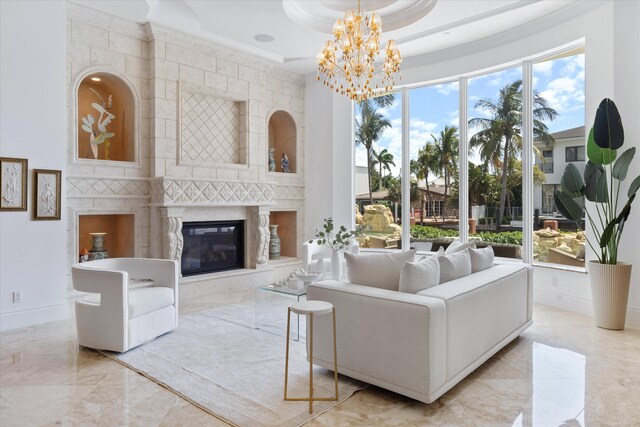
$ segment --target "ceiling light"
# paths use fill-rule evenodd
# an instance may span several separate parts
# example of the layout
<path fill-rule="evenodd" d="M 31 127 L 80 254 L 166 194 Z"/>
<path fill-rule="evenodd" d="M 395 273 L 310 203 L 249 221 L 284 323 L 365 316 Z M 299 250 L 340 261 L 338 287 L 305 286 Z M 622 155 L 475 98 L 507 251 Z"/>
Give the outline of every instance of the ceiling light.
<path fill-rule="evenodd" d="M 357 11 L 347 11 L 343 20 L 339 18 L 335 23 L 333 29 L 334 40 L 327 40 L 317 56 L 318 68 L 318 81 L 322 73 L 324 84 L 337 93 L 343 94 L 356 101 L 361 101 L 370 97 L 378 90 L 391 91 L 394 85 L 394 75 L 399 72 L 402 58 L 394 40 L 389 40 L 383 55 L 380 55 L 380 41 L 382 34 L 382 28 L 380 16 L 376 13 L 368 15 L 360 10 L 360 0 L 358 0 L 358 6 Z M 343 52 L 340 56 L 336 55 L 339 49 Z"/>
<path fill-rule="evenodd" d="M 253 37 L 256 41 L 260 42 L 265 43 L 274 41 L 274 37 L 268 34 L 257 34 Z"/>
<path fill-rule="evenodd" d="M 100 82 L 102 79 L 98 77 L 94 77 L 96 76 L 92 77 L 91 76 L 91 80 L 95 82 Z"/>

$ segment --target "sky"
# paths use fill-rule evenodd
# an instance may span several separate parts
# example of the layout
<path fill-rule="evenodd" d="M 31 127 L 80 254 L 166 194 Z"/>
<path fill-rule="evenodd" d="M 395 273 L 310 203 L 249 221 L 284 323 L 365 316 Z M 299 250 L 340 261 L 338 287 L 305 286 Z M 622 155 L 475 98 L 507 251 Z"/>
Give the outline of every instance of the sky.
<path fill-rule="evenodd" d="M 584 54 L 533 64 L 533 88 L 547 101 L 547 105 L 559 112 L 556 120 L 547 123 L 549 130 L 555 132 L 584 125 Z M 458 96 L 459 98 L 458 81 L 416 88 L 409 91 L 410 130 L 410 158 L 415 159 L 419 150 L 428 141 L 432 141 L 432 134 L 437 137 L 446 125 L 458 127 L 459 113 Z M 479 117 L 489 117 L 486 111 L 475 108 L 476 101 L 484 98 L 497 99 L 499 90 L 515 80 L 522 78 L 521 67 L 516 67 L 468 79 L 468 118 Z M 393 174 L 397 176 L 400 172 L 402 144 L 401 123 L 401 93 L 397 93 L 392 107 L 378 110 L 391 122 L 392 127 L 386 128 L 382 136 L 375 146 L 376 152 L 385 148 L 394 155 L 396 166 L 391 168 Z M 362 146 L 356 146 L 356 166 L 366 166 L 366 152 Z M 481 163 L 476 153 L 470 153 L 470 160 L 476 163 Z M 478 129 L 469 129 L 469 136 L 473 135 Z M 356 117 L 360 114 L 356 106 Z"/>

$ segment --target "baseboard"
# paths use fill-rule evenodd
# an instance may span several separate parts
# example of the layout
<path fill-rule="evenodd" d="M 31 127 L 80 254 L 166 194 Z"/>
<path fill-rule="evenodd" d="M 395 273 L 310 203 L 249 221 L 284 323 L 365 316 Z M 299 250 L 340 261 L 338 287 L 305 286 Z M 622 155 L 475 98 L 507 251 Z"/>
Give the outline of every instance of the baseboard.
<path fill-rule="evenodd" d="M 593 318 L 593 308 L 592 301 L 589 299 L 568 295 L 546 290 L 534 289 L 534 302 L 538 304 L 550 306 L 557 308 L 579 313 Z M 640 328 L 640 309 L 628 306 L 625 326 L 636 328 Z"/>
<path fill-rule="evenodd" d="M 66 302 L 62 304 L 10 312 L 6 313 L 0 313 L 0 331 L 4 331 L 33 325 L 57 321 L 66 320 L 69 316 L 68 304 Z"/>

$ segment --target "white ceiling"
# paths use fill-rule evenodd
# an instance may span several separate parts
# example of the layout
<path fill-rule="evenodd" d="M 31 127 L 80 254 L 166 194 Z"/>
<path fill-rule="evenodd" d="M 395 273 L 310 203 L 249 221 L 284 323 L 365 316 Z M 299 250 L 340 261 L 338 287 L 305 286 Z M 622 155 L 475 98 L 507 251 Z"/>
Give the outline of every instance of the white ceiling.
<path fill-rule="evenodd" d="M 236 48 L 260 55 L 277 62 L 281 68 L 305 74 L 315 72 L 315 54 L 331 36 L 332 20 L 341 16 L 346 7 L 356 7 L 356 0 L 72 0 L 77 3 L 137 22 L 153 21 Z M 395 39 L 404 59 L 441 51 L 489 37 L 495 37 L 528 24 L 544 22 L 545 18 L 575 4 L 576 0 L 362 0 L 362 10 L 370 11 L 374 8 L 382 16 L 383 40 Z M 253 38 L 260 33 L 273 36 L 273 42 L 259 42 Z M 394 26 L 409 24 L 392 31 L 385 31 L 385 19 Z M 323 33 L 312 28 L 325 28 Z"/>

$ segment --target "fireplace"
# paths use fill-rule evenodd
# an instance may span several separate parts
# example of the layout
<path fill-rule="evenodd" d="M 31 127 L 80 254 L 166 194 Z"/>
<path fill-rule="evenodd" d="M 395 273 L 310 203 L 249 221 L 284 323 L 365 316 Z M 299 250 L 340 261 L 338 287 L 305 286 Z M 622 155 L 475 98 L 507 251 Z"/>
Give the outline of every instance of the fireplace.
<path fill-rule="evenodd" d="M 241 268 L 245 268 L 244 255 L 244 221 L 209 221 L 207 222 L 186 222 L 182 224 L 183 245 L 181 262 L 182 276 L 188 276 Z"/>

